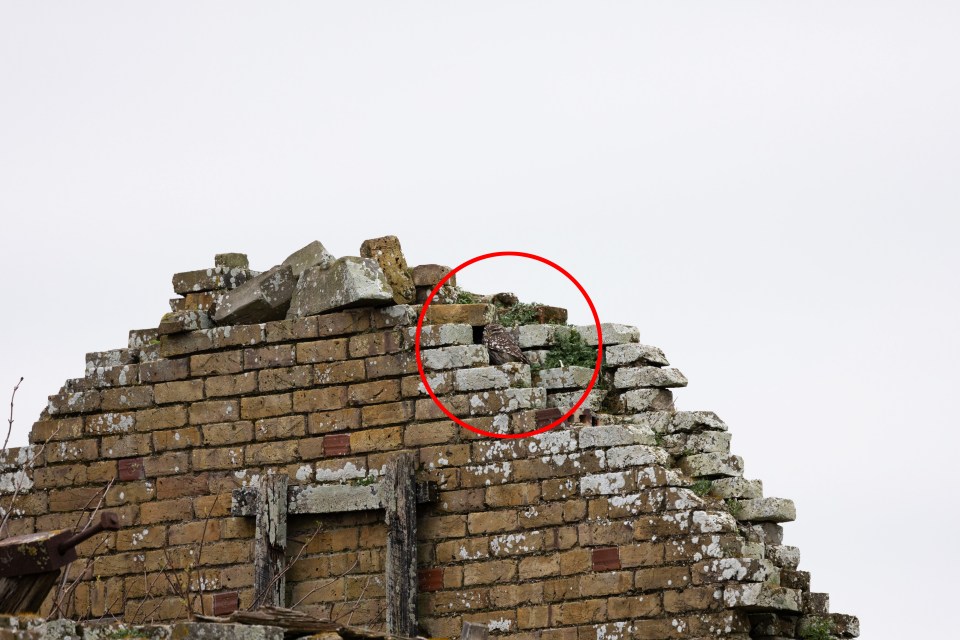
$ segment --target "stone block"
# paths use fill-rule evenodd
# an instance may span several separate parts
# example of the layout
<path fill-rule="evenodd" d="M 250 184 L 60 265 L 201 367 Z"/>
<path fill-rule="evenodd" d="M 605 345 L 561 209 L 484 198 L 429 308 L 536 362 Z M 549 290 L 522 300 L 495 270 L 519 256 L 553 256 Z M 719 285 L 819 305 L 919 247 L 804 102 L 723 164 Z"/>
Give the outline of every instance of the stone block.
<path fill-rule="evenodd" d="M 233 253 L 229 252 L 225 253 L 216 254 L 214 260 L 215 267 L 218 267 L 230 269 L 249 269 L 249 263 L 248 256 L 243 253 Z"/>
<path fill-rule="evenodd" d="M 279 265 L 251 279 L 234 289 L 223 294 L 218 301 L 213 319 L 219 324 L 252 324 L 283 319 L 286 315 L 297 283 L 297 277 L 290 266 Z"/>
<path fill-rule="evenodd" d="M 793 570 L 797 569 L 800 561 L 800 550 L 798 547 L 786 545 L 767 545 L 766 550 L 767 556 L 776 566 Z"/>
<path fill-rule="evenodd" d="M 554 407 L 559 408 L 563 412 L 567 411 L 576 404 L 583 395 L 582 391 L 552 393 L 547 396 L 547 407 Z M 588 395 L 586 399 L 579 409 L 582 411 L 588 409 L 595 412 L 600 410 L 603 404 L 607 392 L 604 390 L 593 389 Z"/>
<path fill-rule="evenodd" d="M 754 499 L 762 497 L 762 482 L 758 480 L 748 480 L 741 477 L 728 477 L 726 478 L 719 478 L 713 481 L 710 488 L 709 494 L 713 496 L 725 499 L 729 498 L 750 499 Z"/>
<path fill-rule="evenodd" d="M 673 393 L 670 389 L 658 388 L 632 389 L 616 395 L 615 405 L 620 412 L 630 413 L 648 411 L 666 411 L 672 409 L 674 405 Z"/>
<path fill-rule="evenodd" d="M 170 335 L 185 332 L 212 328 L 214 324 L 209 314 L 205 311 L 193 310 L 185 310 L 183 311 L 173 311 L 168 313 L 163 316 L 157 330 L 159 335 Z"/>
<path fill-rule="evenodd" d="M 720 431 L 728 431 L 727 426 L 715 413 L 708 411 L 679 411 L 674 414 L 670 425 L 665 431 L 669 433 L 693 433 L 711 430 Z"/>
<path fill-rule="evenodd" d="M 393 292 L 394 300 L 399 304 L 410 304 L 416 302 L 416 290 L 411 271 L 407 264 L 401 248 L 400 242 L 396 236 L 386 236 L 378 238 L 365 240 L 361 245 L 360 250 L 361 257 L 375 260 L 380 265 Z"/>
<path fill-rule="evenodd" d="M 639 342 L 639 329 L 635 327 L 621 324 L 609 323 L 602 323 L 601 327 L 604 346 Z M 586 344 L 593 346 L 598 345 L 597 326 L 592 324 L 574 327 L 581 336 Z"/>
<path fill-rule="evenodd" d="M 802 595 L 799 591 L 762 583 L 749 583 L 747 584 L 730 585 L 724 588 L 723 597 L 724 602 L 727 606 L 750 611 L 801 612 Z"/>
<path fill-rule="evenodd" d="M 298 278 L 308 269 L 314 267 L 325 269 L 331 266 L 335 260 L 334 256 L 327 251 L 319 241 L 314 241 L 287 257 L 280 265 L 290 267 L 295 277 Z"/>
<path fill-rule="evenodd" d="M 170 640 L 284 640 L 284 630 L 278 627 L 240 624 L 229 624 L 205 622 L 184 622 L 173 625 L 170 636 Z"/>
<path fill-rule="evenodd" d="M 796 509 L 792 499 L 772 498 L 762 498 L 739 501 L 740 508 L 736 516 L 738 520 L 753 522 L 771 522 L 778 523 L 794 521 L 796 517 Z"/>
<path fill-rule="evenodd" d="M 589 384 L 595 371 L 591 368 L 576 366 L 567 366 L 547 369 L 541 369 L 538 374 L 538 385 L 550 390 L 573 389 L 585 389 Z"/>
<path fill-rule="evenodd" d="M 606 453 L 607 466 L 612 469 L 620 469 L 631 467 L 657 465 L 666 466 L 669 461 L 669 456 L 666 451 L 659 447 L 640 445 L 628 445 L 630 446 L 615 447 L 608 449 Z"/>
<path fill-rule="evenodd" d="M 502 389 L 514 387 L 529 387 L 531 383 L 530 365 L 519 363 L 509 363 L 502 365 L 453 370 L 453 386 L 456 391 L 472 391 L 492 389 Z M 434 386 L 434 393 L 438 392 Z"/>
<path fill-rule="evenodd" d="M 136 363 L 135 349 L 115 349 L 113 350 L 87 353 L 85 359 L 85 371 L 86 375 L 90 375 L 100 368 L 109 368 Z"/>
<path fill-rule="evenodd" d="M 335 261 L 326 269 L 317 266 L 306 269 L 300 278 L 295 289 L 287 318 L 309 316 L 359 306 L 381 306 L 394 302 L 393 293 L 380 266 L 374 260 L 352 257 L 346 257 Z"/>
<path fill-rule="evenodd" d="M 457 324 L 465 324 L 473 326 L 484 326 L 493 322 L 496 316 L 496 310 L 493 304 L 431 304 L 426 312 L 425 323 L 435 325 L 452 323 Z"/>
<path fill-rule="evenodd" d="M 771 561 L 751 558 L 720 558 L 697 563 L 692 566 L 691 572 L 693 584 L 697 585 L 736 581 L 741 582 L 753 582 L 777 584 L 779 580 L 779 570 Z"/>
<path fill-rule="evenodd" d="M 685 473 L 693 477 L 731 477 L 742 476 L 743 470 L 743 460 L 739 456 L 717 453 L 704 453 L 685 456 L 680 461 L 680 469 Z"/>
<path fill-rule="evenodd" d="M 474 344 L 469 345 L 458 345 L 421 351 L 421 360 L 425 370 L 459 369 L 479 365 L 489 365 L 489 358 L 486 347 Z"/>
<path fill-rule="evenodd" d="M 438 325 L 423 325 L 420 337 L 421 348 L 426 348 L 455 345 L 467 345 L 473 343 L 473 327 L 467 324 L 442 324 Z M 406 329 L 405 337 L 406 343 L 411 346 L 415 345 L 416 327 Z"/>
<path fill-rule="evenodd" d="M 619 389 L 632 388 L 659 388 L 682 387 L 687 386 L 687 380 L 680 371 L 674 368 L 644 367 L 624 367 L 616 370 L 614 377 L 614 386 Z"/>
<path fill-rule="evenodd" d="M 579 437 L 579 445 L 581 449 L 600 447 L 604 448 L 608 447 L 630 445 L 646 445 L 651 446 L 656 444 L 657 439 L 655 434 L 651 428 L 637 425 L 603 425 L 601 426 L 582 427 L 577 430 Z"/>
<path fill-rule="evenodd" d="M 624 344 L 616 344 L 605 347 L 607 365 L 613 367 L 640 365 L 668 366 L 669 363 L 662 351 L 657 347 L 635 343 L 626 343 Z"/>
<path fill-rule="evenodd" d="M 572 329 L 563 325 L 545 324 L 530 324 L 517 327 L 517 334 L 519 346 L 523 349 L 527 349 L 552 346 L 559 335 L 568 335 Z"/>
<path fill-rule="evenodd" d="M 214 267 L 210 269 L 205 269 L 175 274 L 172 279 L 174 291 L 179 295 L 183 295 L 194 292 L 213 291 L 235 288 L 258 273 L 241 268 Z"/>
<path fill-rule="evenodd" d="M 416 287 L 424 287 L 433 288 L 450 272 L 450 268 L 445 266 L 433 264 L 413 266 L 412 273 L 413 282 Z M 456 274 L 448 280 L 446 284 L 452 286 L 456 286 Z"/>

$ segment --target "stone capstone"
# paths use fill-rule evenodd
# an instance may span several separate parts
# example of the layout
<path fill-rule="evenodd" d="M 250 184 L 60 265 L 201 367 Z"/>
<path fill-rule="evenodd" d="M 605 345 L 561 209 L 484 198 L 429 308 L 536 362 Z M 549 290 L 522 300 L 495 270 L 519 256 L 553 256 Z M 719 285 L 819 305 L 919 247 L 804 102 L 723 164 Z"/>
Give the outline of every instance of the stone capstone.
<path fill-rule="evenodd" d="M 306 269 L 301 276 L 294 291 L 287 317 L 305 317 L 346 308 L 361 306 L 381 306 L 393 303 L 394 299 L 393 293 L 382 270 L 376 262 L 368 258 L 345 257 L 337 260 L 328 268 L 317 266 Z"/>
<path fill-rule="evenodd" d="M 319 241 L 314 241 L 292 254 L 283 261 L 280 266 L 289 266 L 297 279 L 308 269 L 312 267 L 317 267 L 325 269 L 331 266 L 335 260 L 334 256 L 327 251 Z"/>
<path fill-rule="evenodd" d="M 372 259 L 380 265 L 393 292 L 394 300 L 399 304 L 407 304 L 415 302 L 417 297 L 415 283 L 402 251 L 399 240 L 396 236 L 385 236 L 378 238 L 365 240 L 360 247 L 360 253 L 362 257 Z"/>
<path fill-rule="evenodd" d="M 215 255 L 215 266 L 231 269 L 233 268 L 242 269 L 249 269 L 248 255 L 241 253 L 222 253 Z"/>
<path fill-rule="evenodd" d="M 215 267 L 206 269 L 180 273 L 173 275 L 172 282 L 175 293 L 182 295 L 192 293 L 235 288 L 258 274 L 243 268 L 225 267 Z"/>
<path fill-rule="evenodd" d="M 430 289 L 434 287 L 450 272 L 450 268 L 446 266 L 433 264 L 413 266 L 412 273 L 413 282 L 416 287 L 426 287 Z M 456 286 L 456 275 L 453 275 L 445 284 L 452 286 Z"/>
<path fill-rule="evenodd" d="M 157 330 L 159 335 L 169 335 L 178 333 L 203 329 L 207 329 L 213 327 L 213 322 L 208 313 L 201 311 L 176 311 L 165 314 L 162 318 Z"/>
<path fill-rule="evenodd" d="M 283 319 L 288 311 L 297 282 L 297 277 L 290 266 L 278 265 L 221 296 L 217 304 L 214 319 L 218 324 L 252 324 Z"/>

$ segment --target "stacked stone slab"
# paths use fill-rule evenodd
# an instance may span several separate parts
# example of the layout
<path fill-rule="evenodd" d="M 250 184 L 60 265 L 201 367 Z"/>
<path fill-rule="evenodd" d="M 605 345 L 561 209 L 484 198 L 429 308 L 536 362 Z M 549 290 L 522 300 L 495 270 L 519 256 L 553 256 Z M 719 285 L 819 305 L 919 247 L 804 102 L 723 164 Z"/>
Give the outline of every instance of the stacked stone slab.
<path fill-rule="evenodd" d="M 419 622 L 430 637 L 458 637 L 465 622 L 485 625 L 493 636 L 517 640 L 585 638 L 798 638 L 827 625 L 836 637 L 856 637 L 856 618 L 829 613 L 827 595 L 811 591 L 810 575 L 799 569 L 799 550 L 784 544 L 782 524 L 796 517 L 792 501 L 763 496 L 760 481 L 743 478 L 744 460 L 730 453 L 729 429 L 714 413 L 676 410 L 672 390 L 688 384 L 658 348 L 642 344 L 636 327 L 602 324 L 604 367 L 586 403 L 597 425 L 574 419 L 546 433 L 522 439 L 487 438 L 456 425 L 431 399 L 419 375 L 414 348 L 419 305 L 394 304 L 395 289 L 374 258 L 331 258 L 322 264 L 302 264 L 285 318 L 254 323 L 217 325 L 177 331 L 133 330 L 123 349 L 87 354 L 86 376 L 66 383 L 34 426 L 29 449 L 8 452 L 0 491 L 18 493 L 10 534 L 71 527 L 98 504 L 120 514 L 122 530 L 82 544 L 67 577 L 78 585 L 63 605 L 71 617 L 117 616 L 136 623 L 183 618 L 189 611 L 163 574 L 187 577 L 198 608 L 208 612 L 226 600 L 244 608 L 253 602 L 253 520 L 230 515 L 232 490 L 256 484 L 265 474 L 286 474 L 292 484 L 366 484 L 376 481 L 399 452 L 413 451 L 422 463 L 418 478 L 438 483 L 439 501 L 423 507 L 418 520 Z M 498 317 L 495 304 L 435 304 L 429 308 L 420 338 L 421 359 L 430 388 L 453 414 L 486 431 L 514 434 L 537 429 L 545 412 L 574 406 L 594 374 L 589 367 L 542 368 L 546 355 L 562 332 L 578 332 L 586 344 L 598 345 L 596 326 L 526 325 L 516 328 L 519 345 L 533 364 L 492 365 L 480 339 L 482 327 Z M 304 611 L 378 629 L 383 626 L 385 524 L 377 513 L 292 518 L 289 525 L 287 601 Z M 413 288 L 442 277 L 442 269 L 412 268 Z M 252 271 L 231 281 L 217 296 L 233 295 L 258 278 Z M 359 307 L 339 304 L 362 289 Z M 353 275 L 318 283 L 339 268 Z M 223 285 L 222 272 L 208 276 Z"/>

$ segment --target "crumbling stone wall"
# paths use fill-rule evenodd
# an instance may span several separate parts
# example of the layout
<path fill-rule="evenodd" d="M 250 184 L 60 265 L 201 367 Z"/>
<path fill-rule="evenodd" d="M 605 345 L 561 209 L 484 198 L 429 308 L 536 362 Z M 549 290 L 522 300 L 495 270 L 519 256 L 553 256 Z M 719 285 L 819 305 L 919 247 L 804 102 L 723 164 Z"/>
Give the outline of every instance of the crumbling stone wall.
<path fill-rule="evenodd" d="M 856 618 L 829 613 L 827 594 L 810 592 L 810 574 L 798 569 L 799 550 L 783 544 L 782 523 L 795 519 L 792 501 L 762 496 L 761 482 L 743 478 L 743 460 L 731 453 L 728 427 L 713 413 L 675 410 L 671 389 L 688 384 L 658 348 L 641 344 L 636 327 L 603 324 L 604 366 L 600 385 L 574 420 L 539 436 L 502 441 L 477 435 L 448 420 L 427 395 L 419 378 L 413 347 L 418 304 L 448 270 L 434 265 L 408 268 L 395 238 L 364 242 L 363 257 L 335 259 L 315 242 L 263 274 L 252 273 L 241 254 L 219 255 L 214 268 L 174 275 L 177 298 L 157 329 L 131 331 L 126 348 L 87 354 L 85 377 L 67 382 L 32 429 L 30 448 L 6 454 L 0 491 L 17 494 L 8 534 L 76 527 L 97 506 L 120 514 L 122 530 L 83 543 L 66 579 L 77 586 L 61 606 L 69 617 L 117 617 L 133 622 L 184 618 L 191 609 L 221 613 L 253 603 L 253 519 L 231 515 L 231 493 L 269 474 L 286 474 L 292 484 L 370 484 L 400 451 L 414 451 L 421 463 L 419 479 L 438 483 L 439 500 L 420 506 L 418 521 L 419 621 L 425 635 L 456 638 L 464 622 L 483 623 L 496 636 L 516 639 L 725 638 L 800 638 L 826 627 L 837 637 L 857 636 Z M 592 372 L 583 366 L 533 370 L 526 363 L 491 366 L 480 336 L 499 311 L 493 303 L 453 304 L 448 291 L 431 306 L 422 335 L 422 360 L 432 388 L 455 414 L 486 430 L 518 434 L 550 420 L 549 407 L 570 408 L 586 387 Z M 362 626 L 383 627 L 385 527 L 381 511 L 290 517 L 287 602 L 302 610 Z M 514 330 L 520 347 L 539 366 L 560 334 L 579 333 L 587 344 L 597 345 L 596 328 L 530 323 Z"/>

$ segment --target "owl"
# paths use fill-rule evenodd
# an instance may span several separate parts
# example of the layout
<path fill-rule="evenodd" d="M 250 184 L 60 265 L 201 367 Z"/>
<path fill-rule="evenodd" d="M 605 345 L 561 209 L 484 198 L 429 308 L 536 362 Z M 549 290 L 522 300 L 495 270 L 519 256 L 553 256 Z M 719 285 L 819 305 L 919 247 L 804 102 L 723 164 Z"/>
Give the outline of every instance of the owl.
<path fill-rule="evenodd" d="M 500 324 L 493 323 L 485 326 L 483 333 L 483 343 L 488 349 L 491 364 L 499 365 L 511 362 L 529 363 L 519 346 L 517 339 L 512 333 Z"/>

